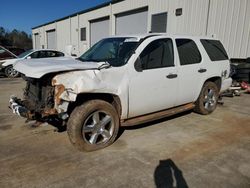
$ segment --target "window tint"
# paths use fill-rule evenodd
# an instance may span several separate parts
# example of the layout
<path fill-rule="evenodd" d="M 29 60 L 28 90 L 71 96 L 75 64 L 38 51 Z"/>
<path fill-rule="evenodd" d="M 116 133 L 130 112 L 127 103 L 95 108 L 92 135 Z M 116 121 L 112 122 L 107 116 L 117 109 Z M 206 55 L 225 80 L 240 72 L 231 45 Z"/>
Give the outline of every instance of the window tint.
<path fill-rule="evenodd" d="M 56 57 L 60 57 L 65 56 L 64 53 L 60 52 L 56 52 Z"/>
<path fill-rule="evenodd" d="M 39 54 L 39 52 L 37 51 L 33 53 L 29 56 L 32 58 L 38 58 Z"/>
<path fill-rule="evenodd" d="M 48 59 L 50 57 L 57 57 L 56 54 L 56 52 L 54 51 L 47 51 L 46 57 L 47 55 Z"/>
<path fill-rule="evenodd" d="M 174 57 L 172 41 L 171 39 L 160 39 L 152 42 L 144 49 L 140 56 L 140 57 L 142 64 L 142 68 L 145 69 L 151 69 L 165 67 L 169 67 L 174 66 Z"/>
<path fill-rule="evenodd" d="M 217 40 L 206 40 L 202 39 L 201 42 L 205 49 L 211 61 L 215 61 L 226 60 L 228 59 L 228 56 L 225 49 L 224 48 L 221 42 Z"/>
<path fill-rule="evenodd" d="M 201 55 L 199 51 L 195 42 L 189 39 L 176 39 L 176 42 L 179 55 L 180 60 L 180 64 L 183 65 L 193 64 L 200 63 L 201 61 Z"/>
<path fill-rule="evenodd" d="M 46 58 L 47 56 L 47 52 L 45 51 L 39 51 L 39 55 L 38 58 Z"/>

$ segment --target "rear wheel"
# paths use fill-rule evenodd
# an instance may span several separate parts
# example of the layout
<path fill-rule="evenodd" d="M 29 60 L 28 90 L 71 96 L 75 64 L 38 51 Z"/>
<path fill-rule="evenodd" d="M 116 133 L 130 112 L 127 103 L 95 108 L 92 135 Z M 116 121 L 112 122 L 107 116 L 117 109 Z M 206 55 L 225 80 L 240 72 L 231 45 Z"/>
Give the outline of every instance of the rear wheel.
<path fill-rule="evenodd" d="M 100 100 L 92 100 L 85 103 L 80 106 L 76 107 L 70 116 L 67 127 L 68 134 L 71 142 L 78 150 L 91 151 L 101 149 L 108 146 L 112 144 L 117 136 L 119 128 L 119 118 L 117 113 L 114 107 L 110 104 L 104 101 Z"/>
<path fill-rule="evenodd" d="M 206 82 L 203 87 L 198 99 L 197 100 L 195 104 L 195 108 L 194 111 L 196 112 L 204 115 L 212 113 L 216 108 L 219 95 L 219 91 L 217 86 L 215 83 L 211 82 Z"/>
<path fill-rule="evenodd" d="M 15 78 L 19 76 L 19 72 L 14 69 L 13 70 L 13 66 L 8 66 L 4 69 L 6 70 L 4 71 L 6 76 L 9 78 Z"/>

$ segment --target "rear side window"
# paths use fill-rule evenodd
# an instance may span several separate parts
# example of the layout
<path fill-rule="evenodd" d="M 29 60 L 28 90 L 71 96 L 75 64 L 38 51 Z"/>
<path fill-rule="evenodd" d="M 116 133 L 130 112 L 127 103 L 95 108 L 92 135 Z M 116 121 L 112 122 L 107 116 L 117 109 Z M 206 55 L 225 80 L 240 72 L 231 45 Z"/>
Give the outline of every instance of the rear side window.
<path fill-rule="evenodd" d="M 60 57 L 64 56 L 64 53 L 60 52 L 56 52 L 56 57 Z"/>
<path fill-rule="evenodd" d="M 54 51 L 47 51 L 46 53 L 46 57 L 50 57 L 48 58 L 53 57 L 57 57 L 56 54 L 56 52 Z"/>
<path fill-rule="evenodd" d="M 39 51 L 39 55 L 38 58 L 47 58 L 47 52 L 45 51 Z"/>
<path fill-rule="evenodd" d="M 179 55 L 180 60 L 180 64 L 183 65 L 196 64 L 201 62 L 201 55 L 199 51 L 197 46 L 193 40 L 187 39 L 176 39 L 176 43 Z"/>
<path fill-rule="evenodd" d="M 169 67 L 174 66 L 174 57 L 172 40 L 170 39 L 159 39 L 150 43 L 143 51 L 140 55 L 140 58 L 142 63 L 142 67 L 144 70 L 147 69 L 152 69 L 156 68 Z"/>
<path fill-rule="evenodd" d="M 209 40 L 201 39 L 201 42 L 207 53 L 211 61 L 215 61 L 226 60 L 228 59 L 228 56 L 225 49 L 224 48 L 222 44 L 219 40 Z"/>

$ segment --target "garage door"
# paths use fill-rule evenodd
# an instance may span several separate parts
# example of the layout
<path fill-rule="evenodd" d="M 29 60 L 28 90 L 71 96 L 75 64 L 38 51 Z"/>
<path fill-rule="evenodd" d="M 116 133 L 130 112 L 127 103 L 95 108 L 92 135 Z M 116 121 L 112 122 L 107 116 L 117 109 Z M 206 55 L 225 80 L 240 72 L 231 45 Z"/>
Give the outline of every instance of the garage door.
<path fill-rule="evenodd" d="M 39 33 L 37 33 L 34 35 L 35 39 L 35 49 L 40 49 L 40 38 Z"/>
<path fill-rule="evenodd" d="M 90 43 L 91 47 L 93 45 L 97 42 L 103 38 L 108 37 L 109 35 L 109 18 L 104 18 L 100 19 L 93 21 L 90 22 Z"/>
<path fill-rule="evenodd" d="M 47 31 L 47 48 L 50 49 L 56 49 L 56 34 L 55 30 L 49 30 L 51 31 Z"/>
<path fill-rule="evenodd" d="M 136 34 L 147 33 L 148 14 L 148 10 L 146 9 L 140 9 L 140 10 L 125 12 L 127 13 L 123 13 L 116 15 L 116 33 L 117 35 L 130 34 Z"/>

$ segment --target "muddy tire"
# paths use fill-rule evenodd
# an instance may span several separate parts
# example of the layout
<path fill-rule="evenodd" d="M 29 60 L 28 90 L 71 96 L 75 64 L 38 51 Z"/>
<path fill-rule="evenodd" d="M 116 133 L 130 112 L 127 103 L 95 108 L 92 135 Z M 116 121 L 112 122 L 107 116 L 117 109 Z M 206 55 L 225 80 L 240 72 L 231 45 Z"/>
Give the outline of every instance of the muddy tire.
<path fill-rule="evenodd" d="M 13 70 L 13 66 L 7 66 L 4 71 L 6 77 L 10 78 L 14 78 L 19 77 L 19 72 L 14 69 Z"/>
<path fill-rule="evenodd" d="M 92 151 L 104 148 L 112 144 L 115 140 L 117 136 L 119 129 L 120 123 L 119 118 L 117 112 L 114 107 L 110 104 L 104 101 L 100 100 L 92 100 L 88 101 L 81 105 L 76 107 L 71 114 L 69 120 L 67 124 L 67 130 L 69 138 L 71 142 L 78 150 L 83 151 Z"/>
<path fill-rule="evenodd" d="M 195 106 L 194 111 L 200 114 L 206 115 L 212 113 L 216 108 L 219 95 L 219 91 L 217 86 L 215 83 L 211 82 L 206 82 L 203 87 L 199 96 L 195 104 Z"/>

